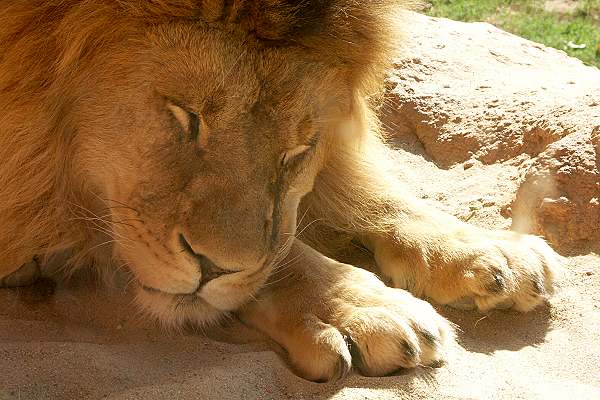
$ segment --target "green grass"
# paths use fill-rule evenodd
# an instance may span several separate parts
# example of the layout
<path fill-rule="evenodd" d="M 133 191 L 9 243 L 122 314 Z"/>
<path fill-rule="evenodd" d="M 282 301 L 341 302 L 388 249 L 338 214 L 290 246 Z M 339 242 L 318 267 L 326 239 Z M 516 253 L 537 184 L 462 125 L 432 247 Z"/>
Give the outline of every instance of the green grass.
<path fill-rule="evenodd" d="M 484 21 L 489 22 L 503 29 L 528 39 L 565 51 L 572 56 L 580 59 L 587 64 L 600 67 L 600 0 L 580 0 L 576 8 L 565 13 L 551 12 L 544 10 L 544 0 L 429 0 L 431 7 L 428 11 L 429 15 L 470 22 L 475 21 Z M 576 45 L 586 44 L 584 49 L 576 49 L 569 46 L 569 42 Z"/>

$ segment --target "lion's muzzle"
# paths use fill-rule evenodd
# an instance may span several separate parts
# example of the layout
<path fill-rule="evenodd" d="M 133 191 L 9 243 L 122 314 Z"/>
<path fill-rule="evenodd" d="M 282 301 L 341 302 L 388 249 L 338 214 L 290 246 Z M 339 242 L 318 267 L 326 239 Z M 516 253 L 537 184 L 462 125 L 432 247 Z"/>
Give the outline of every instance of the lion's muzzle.
<path fill-rule="evenodd" d="M 239 271 L 231 270 L 226 270 L 219 267 L 207 257 L 194 251 L 193 247 L 187 240 L 183 234 L 179 234 L 176 242 L 181 248 L 177 251 L 185 257 L 185 264 L 192 265 L 199 273 L 199 279 L 195 278 L 198 274 L 188 276 L 187 290 L 174 292 L 173 290 L 166 290 L 161 287 L 154 287 L 154 285 L 142 284 L 143 288 L 148 291 L 159 292 L 164 292 L 177 295 L 185 295 L 198 293 L 210 282 L 225 275 L 234 273 Z"/>
<path fill-rule="evenodd" d="M 197 291 L 201 290 L 208 282 L 227 274 L 235 273 L 236 271 L 225 270 L 220 268 L 208 258 L 195 252 L 192 247 L 186 239 L 181 233 L 179 236 L 179 242 L 184 251 L 194 259 L 197 261 L 198 268 L 201 270 L 201 279 L 198 286 Z"/>

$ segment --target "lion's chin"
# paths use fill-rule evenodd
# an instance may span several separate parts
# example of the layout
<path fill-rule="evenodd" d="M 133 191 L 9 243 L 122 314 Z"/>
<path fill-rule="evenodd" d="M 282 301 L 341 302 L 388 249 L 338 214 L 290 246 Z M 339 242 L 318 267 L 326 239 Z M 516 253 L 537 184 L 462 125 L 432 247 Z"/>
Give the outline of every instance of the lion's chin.
<path fill-rule="evenodd" d="M 174 295 L 158 291 L 149 291 L 144 289 L 140 286 L 136 291 L 136 300 L 143 312 L 158 320 L 164 327 L 171 328 L 177 328 L 188 325 L 199 326 L 204 326 L 216 323 L 228 313 L 218 309 L 210 305 L 206 300 L 194 294 L 186 295 Z"/>
<path fill-rule="evenodd" d="M 155 318 L 166 327 L 173 328 L 189 325 L 199 327 L 215 324 L 253 299 L 264 284 L 271 271 L 270 264 L 253 270 L 245 270 L 225 275 L 212 280 L 205 284 L 201 289 L 189 294 L 172 294 L 146 286 L 141 278 L 137 277 L 136 301 L 145 314 Z"/>

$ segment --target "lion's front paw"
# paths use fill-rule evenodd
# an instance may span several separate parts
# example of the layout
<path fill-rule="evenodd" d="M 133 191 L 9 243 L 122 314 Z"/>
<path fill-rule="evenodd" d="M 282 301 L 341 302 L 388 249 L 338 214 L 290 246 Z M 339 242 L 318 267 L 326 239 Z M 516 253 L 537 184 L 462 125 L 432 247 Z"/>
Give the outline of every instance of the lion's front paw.
<path fill-rule="evenodd" d="M 368 293 L 354 282 L 351 289 L 338 298 L 322 300 L 322 310 L 315 310 L 316 314 L 329 313 L 333 314 L 320 318 L 314 314 L 305 315 L 302 323 L 297 332 L 297 343 L 286 346 L 291 364 L 300 375 L 315 381 L 324 381 L 340 379 L 347 373 L 352 365 L 365 376 L 384 376 L 403 368 L 413 368 L 420 365 L 429 366 L 438 366 L 443 361 L 448 344 L 453 341 L 453 330 L 449 323 L 436 312 L 431 305 L 401 290 L 381 287 L 376 293 Z"/>
<path fill-rule="evenodd" d="M 554 275 L 560 265 L 559 256 L 539 237 L 508 232 L 500 231 L 498 232 L 489 232 L 490 238 L 476 250 L 472 258 L 465 260 L 464 280 L 467 291 L 466 297 L 471 299 L 479 310 L 485 311 L 495 308 L 513 308 L 522 312 L 530 311 L 543 302 L 553 291 Z"/>
<path fill-rule="evenodd" d="M 530 235 L 524 235 L 509 231 L 490 231 L 468 226 L 455 232 L 432 238 L 421 245 L 417 256 L 409 260 L 402 256 L 403 251 L 392 243 L 380 241 L 376 255 L 383 272 L 392 279 L 394 286 L 411 290 L 415 295 L 429 298 L 441 304 L 448 304 L 462 308 L 477 308 L 481 311 L 487 311 L 494 308 L 512 308 L 524 312 L 531 310 L 543 302 L 553 291 L 554 276 L 560 265 L 559 257 L 541 238 Z"/>
<path fill-rule="evenodd" d="M 293 289 L 272 292 L 248 308 L 245 317 L 254 320 L 252 324 L 268 334 L 285 349 L 285 356 L 295 372 L 306 379 L 321 382 L 340 379 L 354 366 L 363 374 L 369 376 L 385 376 L 400 369 L 420 366 L 438 366 L 443 361 L 449 344 L 453 342 L 453 327 L 427 303 L 414 297 L 406 291 L 387 287 L 371 273 L 338 263 L 327 271 L 328 279 L 322 278 L 313 285 L 298 282 Z"/>
<path fill-rule="evenodd" d="M 350 305 L 345 308 L 336 324 L 339 330 L 345 334 L 350 345 L 353 363 L 365 376 L 383 376 L 402 368 L 412 368 L 419 365 L 428 366 L 437 366 L 443 363 L 448 344 L 453 341 L 453 330 L 449 323 L 436 312 L 430 304 L 416 298 L 406 292 L 395 289 L 385 288 L 365 304 Z"/>

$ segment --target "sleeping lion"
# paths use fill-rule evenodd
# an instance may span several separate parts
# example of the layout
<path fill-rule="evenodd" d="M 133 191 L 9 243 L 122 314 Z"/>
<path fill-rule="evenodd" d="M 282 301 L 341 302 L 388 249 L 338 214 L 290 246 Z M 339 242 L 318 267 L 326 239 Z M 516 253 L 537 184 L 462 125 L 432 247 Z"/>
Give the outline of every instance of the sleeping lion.
<path fill-rule="evenodd" d="M 230 315 L 266 335 L 285 350 L 286 358 L 296 374 L 313 381 L 341 379 L 353 366 L 363 375 L 382 376 L 401 368 L 440 364 L 453 340 L 453 327 L 422 298 L 442 305 L 470 301 L 482 312 L 502 305 L 525 313 L 540 304 L 553 288 L 553 271 L 560 261 L 547 244 L 538 237 L 478 228 L 431 208 L 409 195 L 390 171 L 392 152 L 386 145 L 375 114 L 383 99 L 383 84 L 396 53 L 404 13 L 402 0 L 61 0 L 13 0 L 0 3 L 0 277 L 4 286 L 23 286 L 45 272 L 46 261 L 58 253 L 71 255 L 63 270 L 66 276 L 83 267 L 102 270 L 127 266 L 141 308 L 167 325 L 210 324 Z M 337 261 L 345 251 L 358 245 L 370 253 L 388 287 L 372 272 Z"/>

